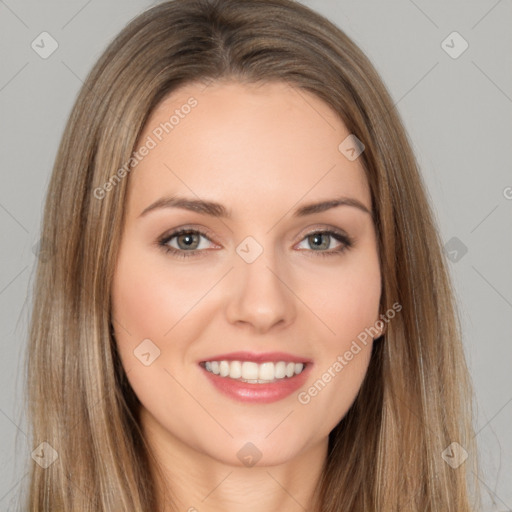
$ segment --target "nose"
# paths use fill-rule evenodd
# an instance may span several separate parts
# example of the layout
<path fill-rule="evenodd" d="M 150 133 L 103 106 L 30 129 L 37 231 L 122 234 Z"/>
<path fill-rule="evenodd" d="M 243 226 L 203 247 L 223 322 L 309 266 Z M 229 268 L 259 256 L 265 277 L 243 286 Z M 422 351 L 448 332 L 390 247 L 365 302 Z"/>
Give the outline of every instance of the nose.
<path fill-rule="evenodd" d="M 265 251 L 255 262 L 247 263 L 240 258 L 230 276 L 231 282 L 228 288 L 229 298 L 226 313 L 228 321 L 232 324 L 246 327 L 250 326 L 254 332 L 263 333 L 277 326 L 284 327 L 292 323 L 296 315 L 296 299 L 289 282 L 292 278 L 287 278 L 287 272 L 278 266 L 276 261 L 265 256 Z"/>

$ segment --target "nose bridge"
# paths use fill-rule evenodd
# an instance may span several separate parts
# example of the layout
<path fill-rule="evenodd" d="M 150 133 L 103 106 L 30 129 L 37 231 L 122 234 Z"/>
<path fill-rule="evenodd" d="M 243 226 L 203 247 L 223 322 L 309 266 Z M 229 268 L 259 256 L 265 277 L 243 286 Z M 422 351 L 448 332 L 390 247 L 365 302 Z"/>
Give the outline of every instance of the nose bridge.
<path fill-rule="evenodd" d="M 237 248 L 235 267 L 231 274 L 232 284 L 227 310 L 228 320 L 232 323 L 243 323 L 250 324 L 259 331 L 265 331 L 277 324 L 285 325 L 291 322 L 295 315 L 295 309 L 294 296 L 286 286 L 287 276 L 286 270 L 281 267 L 273 251 L 256 245 L 255 240 L 245 239 Z"/>

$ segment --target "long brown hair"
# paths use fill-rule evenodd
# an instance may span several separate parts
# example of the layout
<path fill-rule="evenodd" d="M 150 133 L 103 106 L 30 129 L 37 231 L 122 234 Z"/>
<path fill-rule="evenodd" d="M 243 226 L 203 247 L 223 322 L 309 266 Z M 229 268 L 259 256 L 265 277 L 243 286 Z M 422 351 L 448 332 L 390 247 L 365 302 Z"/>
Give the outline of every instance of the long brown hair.
<path fill-rule="evenodd" d="M 110 292 L 121 232 L 128 177 L 118 180 L 101 199 L 97 192 L 129 161 L 149 114 L 167 95 L 186 83 L 231 80 L 248 83 L 280 81 L 315 94 L 332 108 L 347 127 L 366 147 L 361 157 L 371 191 L 382 273 L 381 311 L 388 311 L 395 302 L 403 307 L 388 327 L 384 336 L 375 342 L 368 372 L 353 406 L 330 435 L 328 455 L 321 481 L 319 511 L 412 512 L 466 512 L 476 509 L 469 496 L 468 476 L 474 477 L 477 466 L 472 427 L 472 394 L 451 287 L 438 234 L 411 146 L 395 106 L 372 64 L 346 34 L 326 19 L 294 0 L 176 0 L 162 3 L 139 15 L 113 40 L 89 74 L 74 105 L 62 139 L 48 189 L 41 233 L 53 256 L 38 261 L 27 360 L 28 408 L 34 447 L 46 441 L 59 456 L 47 469 L 32 463 L 27 508 L 31 511 L 156 511 L 150 454 L 138 424 L 138 401 L 126 379 L 112 335 Z M 458 450 L 466 450 L 470 457 L 456 468 L 446 462 L 442 452 L 454 441 Z"/>

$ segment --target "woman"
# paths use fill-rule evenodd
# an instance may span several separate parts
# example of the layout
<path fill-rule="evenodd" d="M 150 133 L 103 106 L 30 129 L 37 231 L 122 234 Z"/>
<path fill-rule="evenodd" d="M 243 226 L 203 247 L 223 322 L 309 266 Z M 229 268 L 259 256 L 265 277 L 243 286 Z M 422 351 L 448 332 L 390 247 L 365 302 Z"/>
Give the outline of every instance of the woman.
<path fill-rule="evenodd" d="M 287 0 L 172 1 L 152 8 L 132 21 L 109 46 L 86 80 L 68 122 L 50 181 L 42 236 L 52 245 L 53 258 L 39 263 L 29 349 L 28 374 L 34 446 L 56 451 L 52 459 L 33 467 L 28 508 L 32 510 L 158 510 L 473 511 L 467 480 L 476 475 L 471 420 L 471 391 L 449 282 L 436 230 L 412 150 L 391 99 L 370 62 L 341 30 L 303 5 Z"/>

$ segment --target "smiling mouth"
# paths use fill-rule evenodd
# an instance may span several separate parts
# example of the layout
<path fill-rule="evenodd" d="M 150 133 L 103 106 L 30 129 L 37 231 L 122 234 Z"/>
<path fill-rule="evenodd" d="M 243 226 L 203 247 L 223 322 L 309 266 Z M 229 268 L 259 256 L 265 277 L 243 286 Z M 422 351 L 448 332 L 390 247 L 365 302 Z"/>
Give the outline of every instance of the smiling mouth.
<path fill-rule="evenodd" d="M 283 361 L 258 363 L 251 361 L 233 361 L 221 360 L 219 361 L 203 361 L 199 365 L 209 372 L 220 377 L 254 384 L 266 384 L 292 378 L 302 373 L 308 363 L 298 363 Z"/>

